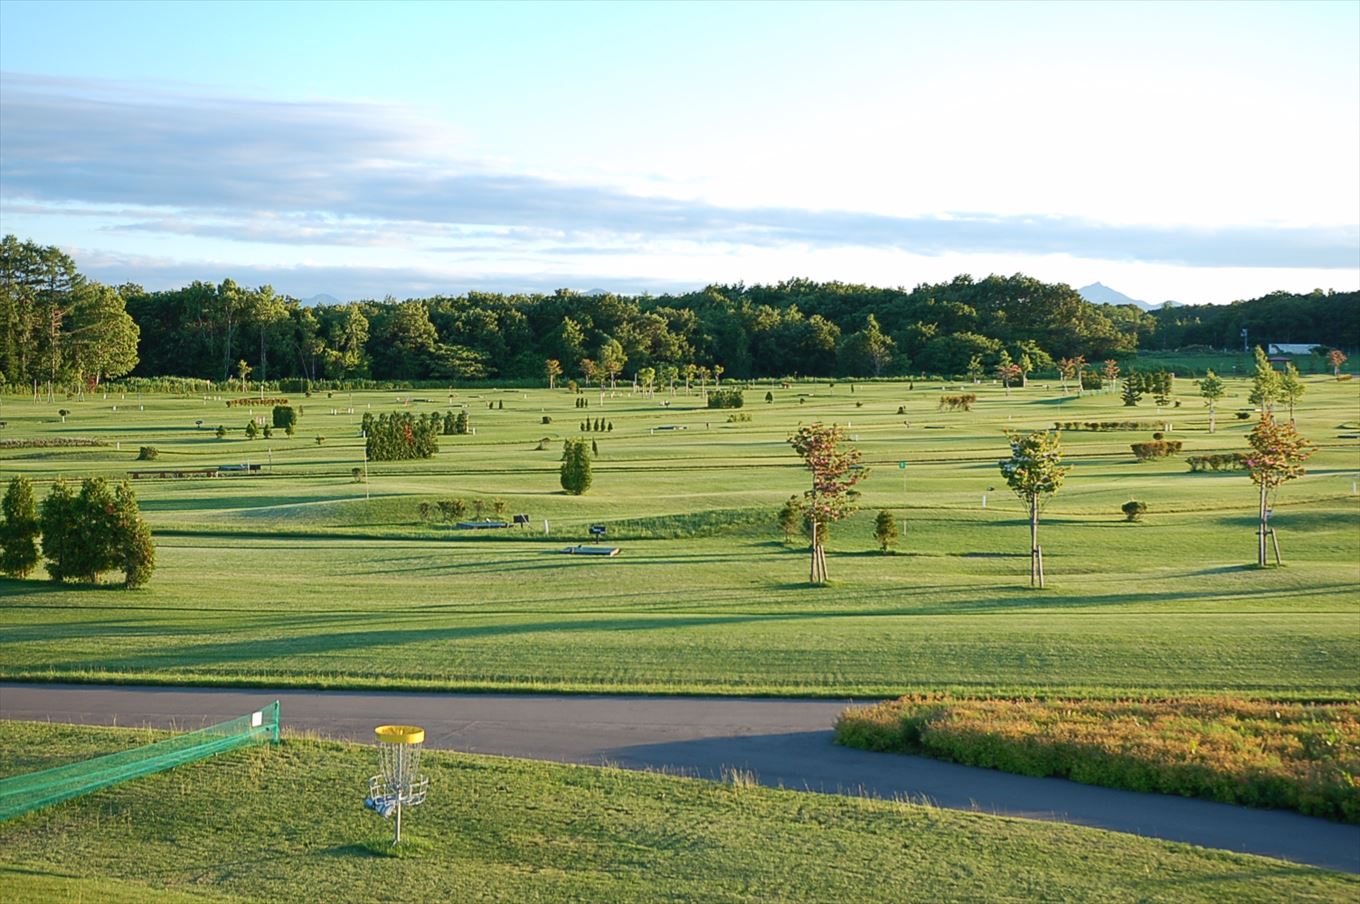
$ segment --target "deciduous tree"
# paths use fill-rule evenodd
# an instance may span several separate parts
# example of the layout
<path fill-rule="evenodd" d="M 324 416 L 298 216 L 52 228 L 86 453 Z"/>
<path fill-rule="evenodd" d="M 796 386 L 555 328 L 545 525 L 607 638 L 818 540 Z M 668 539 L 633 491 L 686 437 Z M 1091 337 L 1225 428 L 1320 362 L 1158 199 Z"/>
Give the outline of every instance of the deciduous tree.
<path fill-rule="evenodd" d="M 1247 438 L 1252 449 L 1243 460 L 1259 490 L 1258 525 L 1258 566 L 1266 567 L 1267 537 L 1269 531 L 1270 497 L 1281 485 L 1306 473 L 1303 463 L 1316 451 L 1316 447 L 1298 433 L 1292 424 L 1278 424 L 1267 410 Z"/>
<path fill-rule="evenodd" d="M 812 474 L 812 487 L 803 494 L 807 500 L 811 539 L 810 581 L 815 584 L 826 582 L 827 576 L 824 545 L 829 524 L 844 518 L 854 511 L 854 500 L 859 496 L 855 487 L 868 473 L 860 464 L 861 454 L 857 449 L 841 446 L 845 439 L 844 430 L 839 425 L 814 424 L 803 426 L 789 438 L 789 443 L 800 456 Z"/>
<path fill-rule="evenodd" d="M 1040 510 L 1045 501 L 1061 487 L 1070 468 L 1062 466 L 1061 434 L 1057 432 L 1039 431 L 1024 436 L 1013 432 L 1007 432 L 1011 445 L 1011 457 L 1000 462 L 1000 469 L 1012 491 L 1025 502 L 1029 514 L 1031 549 L 1030 585 L 1044 588 L 1045 582 L 1041 550 L 1037 537 Z"/>

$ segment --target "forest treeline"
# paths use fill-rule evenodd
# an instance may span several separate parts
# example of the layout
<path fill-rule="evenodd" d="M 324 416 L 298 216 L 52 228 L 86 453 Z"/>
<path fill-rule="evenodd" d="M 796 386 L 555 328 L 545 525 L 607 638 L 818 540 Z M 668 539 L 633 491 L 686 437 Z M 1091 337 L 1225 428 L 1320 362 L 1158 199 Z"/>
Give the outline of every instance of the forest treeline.
<path fill-rule="evenodd" d="M 242 363 L 253 380 L 449 380 L 544 378 L 553 366 L 564 379 L 597 380 L 637 373 L 706 368 L 731 377 L 957 375 L 977 366 L 1025 358 L 1036 372 L 1050 370 L 1059 357 L 1128 358 L 1139 348 L 1238 347 L 1244 326 L 1254 342 L 1305 342 L 1360 347 L 1360 292 L 1269 295 L 1232 304 L 1184 306 L 1153 311 L 1089 304 L 1067 285 L 1044 283 L 1023 275 L 975 280 L 968 276 L 906 290 L 796 279 L 772 285 L 711 285 L 700 291 L 670 295 L 468 293 L 464 296 L 355 302 L 309 308 L 267 286 L 248 288 L 228 279 L 218 284 L 198 281 L 176 290 L 149 292 L 134 283 L 112 288 L 84 278 L 61 250 L 8 236 L 0 241 L 0 375 L 6 383 L 92 384 L 126 375 L 238 379 Z"/>

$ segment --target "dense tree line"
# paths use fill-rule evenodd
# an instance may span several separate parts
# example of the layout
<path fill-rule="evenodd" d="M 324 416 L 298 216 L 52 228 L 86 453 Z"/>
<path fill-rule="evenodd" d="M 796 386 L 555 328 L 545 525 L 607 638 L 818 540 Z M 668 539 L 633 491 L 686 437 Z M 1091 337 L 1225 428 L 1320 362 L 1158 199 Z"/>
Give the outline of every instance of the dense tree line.
<path fill-rule="evenodd" d="M 86 279 L 78 273 L 75 263 L 57 248 L 43 246 L 8 235 L 0 240 L 0 384 L 42 384 L 50 396 L 57 386 L 97 386 L 101 380 L 130 373 L 138 362 L 139 327 L 126 310 L 124 296 L 117 290 Z"/>
<path fill-rule="evenodd" d="M 441 431 L 454 433 L 454 420 L 452 416 L 448 417 L 448 429 L 444 431 L 445 418 L 436 412 L 417 415 L 410 412 L 398 412 L 390 414 L 385 413 L 375 416 L 370 413 L 364 414 L 362 423 L 368 458 L 374 461 L 392 461 L 432 457 L 439 450 L 438 437 Z"/>
<path fill-rule="evenodd" d="M 0 506 L 0 572 L 20 579 L 36 569 L 39 559 L 39 543 L 48 574 L 56 582 L 71 581 L 98 583 L 103 573 L 121 569 L 125 588 L 143 587 L 155 569 L 155 551 L 150 530 L 141 516 L 135 495 L 126 481 L 113 488 L 101 477 L 84 478 L 77 492 L 61 478 L 53 484 L 40 506 L 36 505 L 31 485 L 25 477 L 12 477 Z"/>
<path fill-rule="evenodd" d="M 750 377 L 994 373 L 999 366 L 1052 373 L 1059 359 L 1101 360 L 1131 356 L 1138 347 L 1173 347 L 1192 344 L 1234 348 L 1243 325 L 1262 341 L 1330 341 L 1347 347 L 1360 345 L 1360 293 L 1276 295 L 1231 305 L 1179 307 L 1152 312 L 1089 304 L 1067 285 L 1046 283 L 1021 275 L 975 280 L 968 276 L 910 289 L 792 280 L 770 285 L 712 285 L 700 291 L 655 297 L 559 292 L 543 295 L 480 293 L 306 307 L 266 286 L 250 289 L 228 280 L 151 293 L 129 283 L 115 290 L 83 279 L 65 254 L 6 236 L 0 268 L 0 372 L 9 383 L 92 381 L 123 374 L 224 380 L 241 377 L 241 364 L 255 380 L 465 380 L 485 378 L 608 381 L 636 377 L 658 387 Z"/>
<path fill-rule="evenodd" d="M 1189 305 L 1160 308 L 1151 313 L 1138 312 L 1140 344 L 1145 348 L 1172 349 L 1198 345 L 1221 349 L 1242 349 L 1241 331 L 1246 328 L 1251 346 L 1273 343 L 1307 343 L 1352 349 L 1360 346 L 1360 292 L 1326 292 L 1316 290 L 1308 295 L 1274 292 L 1257 299 L 1233 302 L 1227 305 Z"/>

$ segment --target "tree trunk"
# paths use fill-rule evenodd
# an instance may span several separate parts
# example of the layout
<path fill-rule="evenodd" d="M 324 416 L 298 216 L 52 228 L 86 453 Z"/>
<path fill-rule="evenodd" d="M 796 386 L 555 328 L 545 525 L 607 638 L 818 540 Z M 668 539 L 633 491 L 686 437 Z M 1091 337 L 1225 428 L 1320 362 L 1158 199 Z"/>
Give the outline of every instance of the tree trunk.
<path fill-rule="evenodd" d="M 1042 566 L 1037 538 L 1038 514 L 1038 502 L 1037 497 L 1031 497 L 1030 502 L 1031 565 L 1031 586 L 1038 586 L 1041 590 L 1044 586 Z"/>
<path fill-rule="evenodd" d="M 1263 482 L 1260 486 L 1259 507 L 1258 546 L 1258 567 L 1267 567 L 1267 543 L 1266 539 L 1267 523 L 1267 489 Z"/>
<path fill-rule="evenodd" d="M 1211 402 L 1209 412 L 1209 430 L 1210 434 L 1215 434 L 1216 429 L 1215 407 Z"/>

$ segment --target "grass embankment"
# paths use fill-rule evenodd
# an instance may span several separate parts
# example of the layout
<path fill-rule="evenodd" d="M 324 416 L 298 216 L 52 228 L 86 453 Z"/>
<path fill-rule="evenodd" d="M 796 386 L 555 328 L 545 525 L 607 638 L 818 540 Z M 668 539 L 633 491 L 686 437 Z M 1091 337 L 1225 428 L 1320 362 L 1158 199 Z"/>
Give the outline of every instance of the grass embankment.
<path fill-rule="evenodd" d="M 1346 901 L 1360 894 L 1360 878 L 1287 863 L 1083 828 L 932 809 L 914 805 L 762 788 L 741 781 L 721 784 L 675 777 L 430 751 L 424 761 L 432 785 L 428 801 L 403 822 L 409 845 L 400 857 L 384 856 L 392 825 L 360 807 L 365 778 L 375 767 L 372 747 L 286 739 L 140 779 L 0 825 L 0 877 L 6 902 L 82 900 L 157 900 L 162 891 L 234 901 L 634 901 L 1018 901 L 1091 902 Z M 34 723 L 0 723 L 0 768 L 121 749 L 153 739 L 156 733 Z"/>
<path fill-rule="evenodd" d="M 1058 776 L 1089 784 L 1198 797 L 1247 806 L 1293 809 L 1311 815 L 1360 824 L 1360 705 L 1306 705 L 1222 699 L 1151 701 L 1044 700 L 971 700 L 922 695 L 847 710 L 836 724 L 838 742 L 863 749 L 924 754 L 959 763 L 1036 776 Z"/>

